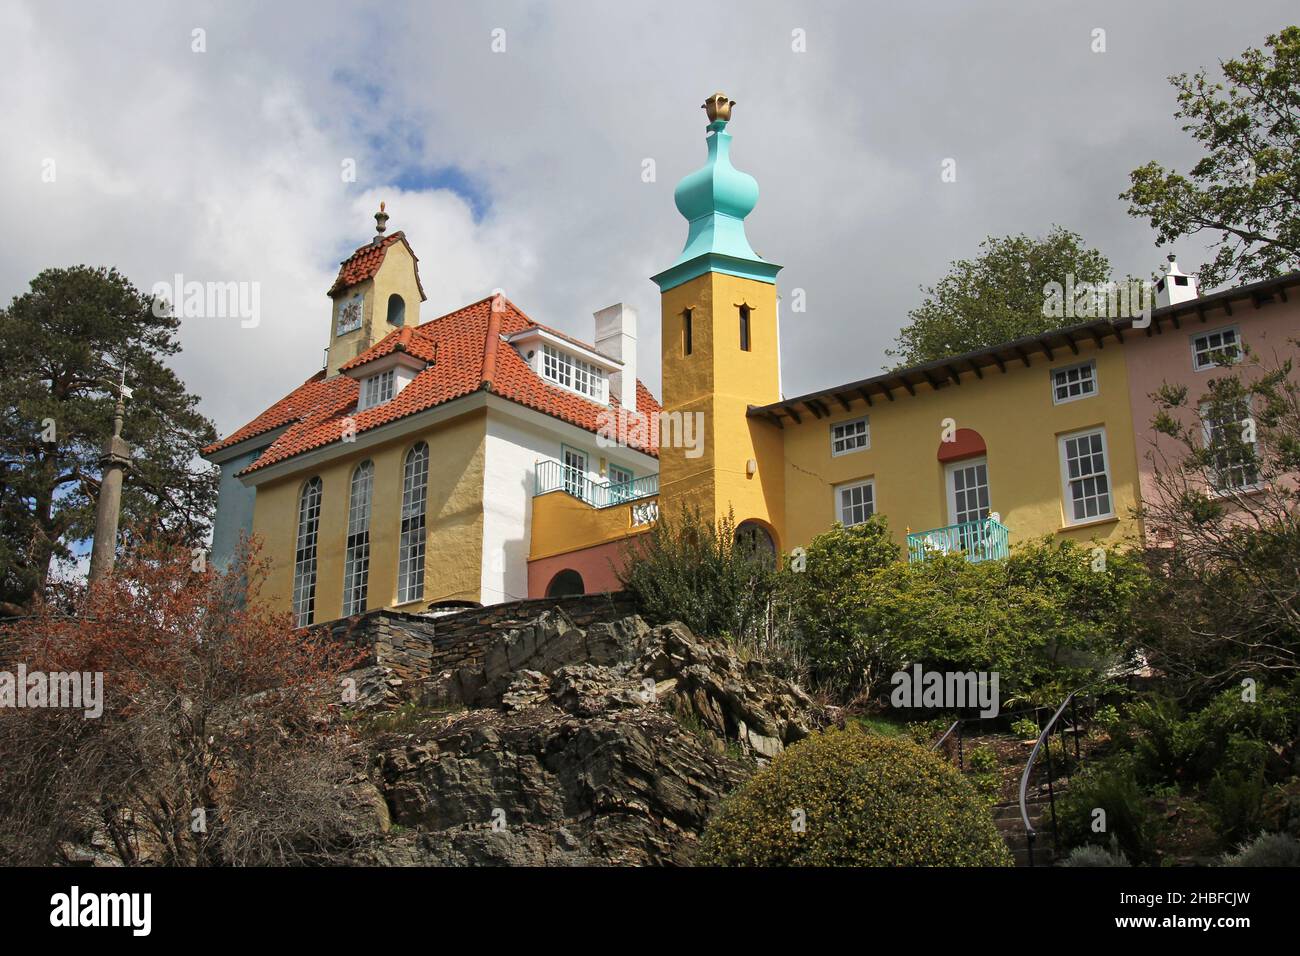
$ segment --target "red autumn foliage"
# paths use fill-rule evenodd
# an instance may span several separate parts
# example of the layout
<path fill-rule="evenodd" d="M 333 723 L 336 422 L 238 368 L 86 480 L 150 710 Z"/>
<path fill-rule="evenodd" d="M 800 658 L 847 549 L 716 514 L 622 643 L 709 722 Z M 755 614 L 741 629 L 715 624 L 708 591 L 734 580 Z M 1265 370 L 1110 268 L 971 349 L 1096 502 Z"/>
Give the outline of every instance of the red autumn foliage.
<path fill-rule="evenodd" d="M 103 716 L 87 719 L 79 709 L 0 709 L 0 748 L 15 757 L 0 768 L 0 860 L 54 863 L 69 845 L 97 841 L 125 863 L 162 862 L 174 865 L 244 862 L 300 862 L 325 852 L 338 835 L 331 827 L 347 766 L 348 736 L 333 719 L 341 700 L 340 676 L 359 659 L 354 650 L 293 626 L 290 615 L 271 611 L 257 599 L 267 564 L 256 544 L 247 544 L 226 573 L 206 568 L 188 548 L 151 543 L 124 557 L 112 575 L 77 597 L 69 609 L 38 602 L 30 616 L 0 628 L 8 671 L 23 663 L 28 672 L 94 672 L 103 674 Z"/>

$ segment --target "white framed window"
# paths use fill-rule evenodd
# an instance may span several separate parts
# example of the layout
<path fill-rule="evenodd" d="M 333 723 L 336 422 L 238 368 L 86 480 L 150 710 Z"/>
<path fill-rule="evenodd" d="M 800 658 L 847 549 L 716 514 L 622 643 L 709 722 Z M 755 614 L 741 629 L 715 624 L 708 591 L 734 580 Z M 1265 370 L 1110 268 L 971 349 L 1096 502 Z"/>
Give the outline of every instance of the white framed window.
<path fill-rule="evenodd" d="M 314 477 L 307 481 L 301 492 L 295 553 L 293 596 L 293 607 L 297 626 L 303 627 L 313 623 L 317 573 L 317 553 L 322 494 L 322 483 L 320 477 Z"/>
<path fill-rule="evenodd" d="M 875 513 L 874 488 L 874 479 L 868 479 L 835 487 L 837 518 L 846 527 L 864 523 Z"/>
<path fill-rule="evenodd" d="M 842 422 L 831 425 L 831 444 L 833 456 L 838 456 L 865 449 L 870 447 L 869 419 L 866 417 Z"/>
<path fill-rule="evenodd" d="M 350 487 L 347 536 L 345 546 L 343 616 L 347 617 L 364 612 L 366 608 L 370 551 L 370 541 L 369 534 L 374 470 L 373 461 L 365 460 L 353 471 Z"/>
<path fill-rule="evenodd" d="M 1216 367 L 1222 364 L 1232 364 L 1239 360 L 1241 345 L 1239 330 L 1234 325 L 1191 336 L 1191 344 L 1194 370 L 1199 371 Z M 1227 359 L 1226 363 L 1218 359 Z"/>
<path fill-rule="evenodd" d="M 389 369 L 383 372 L 368 377 L 362 380 L 361 384 L 358 411 L 367 409 L 379 405 L 392 399 L 395 393 L 396 369 Z"/>
<path fill-rule="evenodd" d="M 398 573 L 398 604 L 419 600 L 423 597 L 426 535 L 426 506 L 429 460 L 429 449 L 427 443 L 421 442 L 411 448 L 405 459 L 403 477 L 403 491 L 400 527 Z"/>
<path fill-rule="evenodd" d="M 1114 516 L 1113 499 L 1110 485 L 1108 453 L 1104 428 L 1060 436 L 1059 444 L 1065 505 L 1066 524 L 1074 524 Z"/>
<path fill-rule="evenodd" d="M 1051 371 L 1053 402 L 1058 405 L 1097 395 L 1097 376 L 1095 359 Z"/>
<path fill-rule="evenodd" d="M 950 523 L 955 526 L 981 520 L 988 517 L 991 505 L 987 458 L 962 460 L 946 467 L 946 483 L 948 498 Z"/>
<path fill-rule="evenodd" d="M 1217 412 L 1206 402 L 1200 409 L 1206 447 L 1212 454 L 1213 483 L 1216 490 L 1223 492 L 1251 490 L 1260 484 L 1252 407 L 1248 399 L 1243 399 L 1227 408 L 1220 408 Z"/>
<path fill-rule="evenodd" d="M 606 402 L 606 378 L 603 370 L 554 347 L 548 343 L 542 343 L 542 355 L 541 370 L 543 378 L 601 403 Z"/>

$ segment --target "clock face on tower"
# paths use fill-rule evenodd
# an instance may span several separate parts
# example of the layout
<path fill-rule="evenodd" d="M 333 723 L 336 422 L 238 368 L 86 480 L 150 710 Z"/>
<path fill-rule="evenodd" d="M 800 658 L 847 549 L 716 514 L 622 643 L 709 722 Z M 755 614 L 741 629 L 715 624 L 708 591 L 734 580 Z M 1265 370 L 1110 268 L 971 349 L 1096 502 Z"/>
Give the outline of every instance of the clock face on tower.
<path fill-rule="evenodd" d="M 339 300 L 336 307 L 336 335 L 342 335 L 360 328 L 362 323 L 362 314 L 363 296 L 359 294 L 347 299 Z"/>

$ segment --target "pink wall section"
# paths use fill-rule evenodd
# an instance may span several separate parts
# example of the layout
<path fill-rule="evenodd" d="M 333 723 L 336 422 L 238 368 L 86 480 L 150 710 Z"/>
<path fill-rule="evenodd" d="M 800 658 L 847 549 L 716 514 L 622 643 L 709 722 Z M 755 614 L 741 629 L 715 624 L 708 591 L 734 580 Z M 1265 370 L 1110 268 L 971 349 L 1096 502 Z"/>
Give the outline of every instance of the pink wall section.
<path fill-rule="evenodd" d="M 1233 302 L 1231 316 L 1220 306 L 1206 309 L 1204 322 L 1195 314 L 1180 316 L 1181 328 L 1176 328 L 1168 318 L 1160 322 L 1161 331 L 1130 330 L 1126 334 L 1125 354 L 1143 501 L 1152 501 L 1155 489 L 1153 472 L 1161 460 L 1160 453 L 1176 459 L 1180 447 L 1171 439 L 1155 432 L 1151 424 L 1157 410 L 1150 396 L 1165 383 L 1188 386 L 1188 408 L 1182 416 L 1187 424 L 1195 421 L 1194 410 L 1218 370 L 1194 371 L 1191 339 L 1207 331 L 1231 326 L 1237 329 L 1241 340 L 1254 354 L 1251 360 L 1270 366 L 1298 351 L 1291 340 L 1300 339 L 1300 302 L 1292 289 L 1287 303 L 1276 297 L 1255 309 L 1248 300 Z"/>
<path fill-rule="evenodd" d="M 597 593 L 622 589 L 613 567 L 622 565 L 620 561 L 622 542 L 616 541 L 564 554 L 530 561 L 528 572 L 528 594 L 530 598 L 544 597 L 551 581 L 560 572 L 566 569 L 577 571 L 582 577 L 586 593 Z"/>

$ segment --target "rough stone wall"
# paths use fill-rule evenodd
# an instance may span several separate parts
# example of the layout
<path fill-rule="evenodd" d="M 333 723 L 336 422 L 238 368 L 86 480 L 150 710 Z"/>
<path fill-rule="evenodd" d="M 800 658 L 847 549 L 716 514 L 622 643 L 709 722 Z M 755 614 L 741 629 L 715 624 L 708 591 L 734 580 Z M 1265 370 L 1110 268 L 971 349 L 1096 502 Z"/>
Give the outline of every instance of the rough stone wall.
<path fill-rule="evenodd" d="M 601 620 L 614 620 L 634 613 L 634 598 L 625 592 L 523 600 L 461 611 L 434 618 L 381 609 L 319 626 L 333 637 L 370 650 L 362 666 L 378 666 L 390 670 L 407 688 L 450 669 L 483 667 L 487 652 L 504 631 L 526 624 L 548 610 L 559 608 L 579 629 Z"/>

